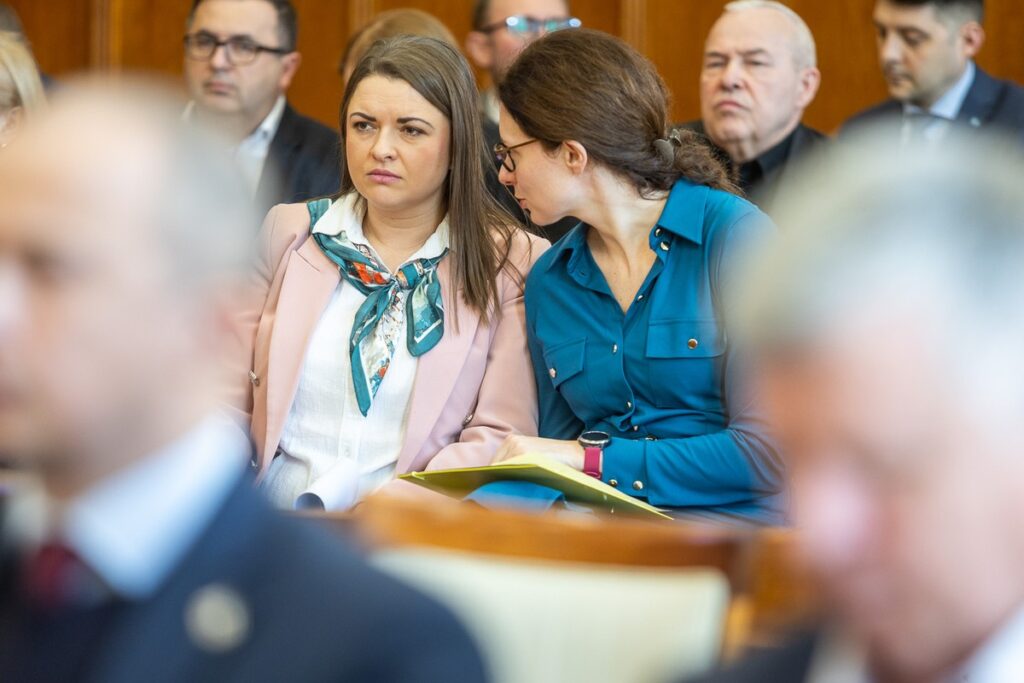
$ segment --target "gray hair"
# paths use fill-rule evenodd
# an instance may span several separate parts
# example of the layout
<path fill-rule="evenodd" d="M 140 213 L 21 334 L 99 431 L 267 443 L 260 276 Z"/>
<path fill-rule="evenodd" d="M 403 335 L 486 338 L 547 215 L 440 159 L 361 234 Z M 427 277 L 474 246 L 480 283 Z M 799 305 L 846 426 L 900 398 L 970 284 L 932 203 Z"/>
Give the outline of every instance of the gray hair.
<path fill-rule="evenodd" d="M 756 9 L 768 9 L 776 11 L 785 16 L 792 24 L 795 30 L 796 42 L 793 48 L 795 62 L 799 68 L 811 68 L 817 66 L 815 41 L 809 28 L 800 15 L 787 6 L 774 0 L 736 0 L 725 5 L 723 12 L 738 12 Z"/>
<path fill-rule="evenodd" d="M 1024 162 L 1011 140 L 950 135 L 940 148 L 900 152 L 880 143 L 879 131 L 867 131 L 864 136 L 807 164 L 798 178 L 802 191 L 776 212 L 782 238 L 750 263 L 749 277 L 732 292 L 736 316 L 733 329 L 764 359 L 799 358 L 857 316 L 874 312 L 906 312 L 912 321 L 936 324 L 934 339 L 922 353 L 938 354 L 962 391 L 969 385 L 976 404 L 998 401 L 1024 408 L 1024 239 L 1024 195 L 1019 191 Z M 885 339 L 866 339 L 864 343 L 885 343 Z"/>
<path fill-rule="evenodd" d="M 16 107 L 22 107 L 28 116 L 34 115 L 44 104 L 43 88 L 38 70 L 30 49 L 20 34 L 8 31 L 0 31 L 0 115 Z"/>

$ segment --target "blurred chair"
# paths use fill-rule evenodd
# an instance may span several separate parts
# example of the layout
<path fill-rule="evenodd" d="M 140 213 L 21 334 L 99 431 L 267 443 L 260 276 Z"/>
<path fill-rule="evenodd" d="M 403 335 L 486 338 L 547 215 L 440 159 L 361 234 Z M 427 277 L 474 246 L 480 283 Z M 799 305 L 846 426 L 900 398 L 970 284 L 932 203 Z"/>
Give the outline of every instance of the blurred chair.
<path fill-rule="evenodd" d="M 753 532 L 682 523 L 562 514 L 529 515 L 515 512 L 488 511 L 467 505 L 434 505 L 391 499 L 370 499 L 349 516 L 327 516 L 360 538 L 369 548 L 378 566 L 433 594 L 460 615 L 477 639 L 497 681 L 663 681 L 702 671 L 750 641 L 761 644 L 759 600 L 768 597 L 770 624 L 776 628 L 789 618 L 790 573 L 781 559 L 790 542 L 788 532 Z M 751 562 L 770 561 L 775 568 L 765 582 Z"/>
<path fill-rule="evenodd" d="M 496 683 L 626 681 L 658 683 L 683 675 L 704 672 L 718 660 L 729 599 L 728 581 L 718 570 L 697 568 L 657 569 L 500 558 L 496 556 L 426 549 L 411 548 L 380 551 L 371 560 L 376 566 L 438 598 L 463 620 L 477 641 Z"/>

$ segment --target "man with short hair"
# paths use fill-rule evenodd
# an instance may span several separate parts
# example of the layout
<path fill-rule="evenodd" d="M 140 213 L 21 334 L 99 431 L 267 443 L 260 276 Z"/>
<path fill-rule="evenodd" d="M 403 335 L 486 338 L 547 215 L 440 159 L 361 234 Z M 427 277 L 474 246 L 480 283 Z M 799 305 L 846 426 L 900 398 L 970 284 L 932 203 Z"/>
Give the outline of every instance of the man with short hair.
<path fill-rule="evenodd" d="M 491 79 L 491 86 L 480 94 L 481 117 L 485 142 L 489 152 L 501 140 L 498 127 L 499 105 L 496 90 L 508 69 L 522 50 L 532 41 L 552 31 L 580 27 L 580 21 L 570 15 L 568 0 L 476 0 L 473 8 L 472 23 L 473 29 L 467 36 L 465 44 L 466 53 L 476 66 L 487 71 Z M 513 196 L 498 180 L 499 163 L 495 160 L 492 173 L 489 169 L 486 180 L 490 191 L 506 209 L 532 231 L 554 242 L 580 222 L 573 218 L 566 218 L 548 226 L 534 226 Z"/>
<path fill-rule="evenodd" d="M 238 144 L 234 154 L 254 195 L 258 198 L 258 211 L 263 212 L 273 204 L 299 202 L 339 190 L 338 132 L 298 113 L 288 104 L 285 95 L 300 64 L 301 54 L 296 50 L 297 26 L 295 10 L 290 0 L 194 0 L 187 24 L 184 67 L 185 80 L 192 100 L 186 114 L 217 127 Z"/>
<path fill-rule="evenodd" d="M 984 43 L 983 0 L 877 0 L 874 10 L 879 59 L 891 99 L 857 114 L 844 125 L 843 134 L 867 124 L 887 122 L 903 147 L 909 144 L 933 144 L 941 141 L 954 124 L 976 129 L 992 127 L 1013 134 L 1024 142 L 1024 89 L 1010 82 L 995 79 L 976 66 L 973 60 Z"/>
<path fill-rule="evenodd" d="M 754 382 L 787 459 L 799 556 L 809 565 L 833 617 L 832 627 L 794 645 L 757 656 L 714 681 L 835 681 L 1000 683 L 1024 680 L 1024 432 L 1021 428 L 1024 396 L 1024 195 L 1019 191 L 1024 162 L 1003 140 L 951 131 L 942 146 L 909 155 L 873 135 L 833 151 L 829 165 L 808 169 L 800 201 L 779 214 L 786 231 L 746 269 L 748 280 L 733 293 L 738 312 L 733 335 L 753 352 Z"/>
<path fill-rule="evenodd" d="M 740 187 L 752 201 L 769 211 L 780 189 L 785 190 L 786 166 L 823 144 L 825 136 L 801 123 L 804 111 L 816 95 L 820 81 L 813 36 L 804 21 L 792 10 L 781 3 L 768 0 L 741 0 L 727 4 L 707 37 L 700 80 L 701 120 L 686 126 L 704 134 L 722 152 L 734 168 Z"/>
<path fill-rule="evenodd" d="M 519 54 L 529 43 L 551 31 L 581 26 L 579 20 L 570 16 L 568 0 L 477 0 L 473 9 L 472 30 L 467 36 L 465 44 L 467 54 L 476 66 L 487 71 L 491 77 L 492 87 L 481 93 L 481 107 L 486 119 L 498 126 L 498 102 L 495 89 Z"/>
<path fill-rule="evenodd" d="M 248 475 L 251 446 L 241 428 L 217 413 L 225 356 L 233 350 L 231 323 L 250 275 L 253 215 L 248 190 L 219 144 L 180 120 L 181 103 L 142 83 L 128 83 L 120 87 L 67 85 L 0 157 L 0 458 L 38 476 L 42 491 L 0 500 L 0 680 L 9 681 L 481 681 L 485 674 L 468 638 L 453 618 L 423 596 L 373 570 L 339 538 L 307 521 L 283 517 L 262 500 Z"/>

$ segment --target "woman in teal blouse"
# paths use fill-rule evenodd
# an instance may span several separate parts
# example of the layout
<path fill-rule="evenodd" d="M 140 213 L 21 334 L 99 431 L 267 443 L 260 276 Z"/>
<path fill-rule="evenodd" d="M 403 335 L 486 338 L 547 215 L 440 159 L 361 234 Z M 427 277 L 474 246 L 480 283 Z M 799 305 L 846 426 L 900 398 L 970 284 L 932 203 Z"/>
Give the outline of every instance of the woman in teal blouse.
<path fill-rule="evenodd" d="M 535 222 L 545 226 L 569 214 L 583 221 L 539 259 L 528 278 L 525 296 L 528 338 L 538 386 L 540 438 L 510 437 L 495 459 L 540 451 L 677 515 L 776 523 L 782 520 L 783 467 L 744 383 L 742 364 L 729 340 L 721 306 L 728 273 L 746 243 L 771 234 L 773 226 L 757 208 L 736 195 L 723 167 L 688 133 L 669 130 L 665 85 L 649 62 L 622 41 L 597 31 L 577 30 L 550 34 L 526 48 L 500 85 L 502 143 L 495 150 L 503 162 L 502 178 Z"/>

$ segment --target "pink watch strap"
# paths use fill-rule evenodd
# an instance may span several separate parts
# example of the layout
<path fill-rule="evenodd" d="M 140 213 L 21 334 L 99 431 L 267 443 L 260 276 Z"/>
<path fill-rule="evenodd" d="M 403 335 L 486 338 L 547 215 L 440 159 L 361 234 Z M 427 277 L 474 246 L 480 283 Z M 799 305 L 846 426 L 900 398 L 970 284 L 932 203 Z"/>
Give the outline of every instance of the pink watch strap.
<path fill-rule="evenodd" d="M 597 479 L 601 479 L 601 463 L 602 449 L 595 446 L 589 446 L 584 448 L 584 473 Z"/>

